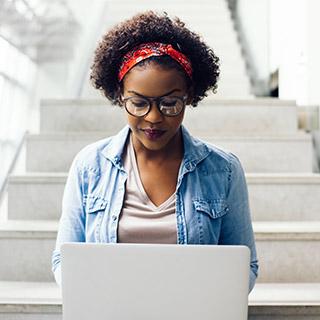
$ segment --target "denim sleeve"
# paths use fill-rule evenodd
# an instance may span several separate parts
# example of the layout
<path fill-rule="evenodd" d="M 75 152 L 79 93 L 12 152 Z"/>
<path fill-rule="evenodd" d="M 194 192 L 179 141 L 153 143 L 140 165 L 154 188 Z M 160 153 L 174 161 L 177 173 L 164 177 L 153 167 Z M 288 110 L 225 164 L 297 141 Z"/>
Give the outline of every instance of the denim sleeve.
<path fill-rule="evenodd" d="M 60 247 L 63 242 L 85 242 L 85 213 L 83 203 L 84 196 L 83 187 L 83 180 L 81 172 L 78 168 L 76 158 L 72 164 L 70 169 L 64 191 L 62 205 L 62 213 L 60 218 L 58 231 L 55 248 L 52 254 L 52 269 L 56 281 L 59 286 L 61 286 L 61 276 L 60 253 Z"/>
<path fill-rule="evenodd" d="M 227 197 L 229 212 L 223 217 L 220 237 L 219 242 L 220 244 L 231 245 L 245 245 L 251 250 L 250 269 L 249 293 L 253 289 L 258 273 L 258 262 L 256 253 L 255 242 L 251 219 L 250 212 L 248 195 L 248 191 L 243 168 L 239 160 L 235 155 L 231 154 L 231 171 L 229 175 L 229 185 Z"/>

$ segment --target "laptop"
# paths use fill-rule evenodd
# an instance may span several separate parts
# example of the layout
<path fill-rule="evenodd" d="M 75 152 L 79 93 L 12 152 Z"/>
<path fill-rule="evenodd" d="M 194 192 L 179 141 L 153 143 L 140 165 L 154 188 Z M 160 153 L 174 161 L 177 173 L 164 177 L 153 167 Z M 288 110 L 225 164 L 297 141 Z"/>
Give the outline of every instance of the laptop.
<path fill-rule="evenodd" d="M 114 244 L 64 243 L 61 248 L 63 315 L 63 320 L 196 320 L 246 320 L 248 307 L 250 249 L 244 246 L 190 245 L 160 244 Z"/>

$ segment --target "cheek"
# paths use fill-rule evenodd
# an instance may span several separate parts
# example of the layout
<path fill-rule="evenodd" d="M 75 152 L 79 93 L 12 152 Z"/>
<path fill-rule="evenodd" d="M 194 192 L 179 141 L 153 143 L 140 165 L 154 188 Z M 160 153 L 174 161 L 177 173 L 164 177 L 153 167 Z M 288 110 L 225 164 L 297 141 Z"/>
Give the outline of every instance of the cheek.
<path fill-rule="evenodd" d="M 139 120 L 138 118 L 132 116 L 127 113 L 126 120 L 127 118 L 127 124 L 131 127 L 133 128 L 138 124 Z"/>
<path fill-rule="evenodd" d="M 176 117 L 171 119 L 171 126 L 174 127 L 178 127 L 176 128 L 180 127 L 181 123 L 182 124 L 184 117 L 184 113 L 180 114 L 180 115 Z"/>

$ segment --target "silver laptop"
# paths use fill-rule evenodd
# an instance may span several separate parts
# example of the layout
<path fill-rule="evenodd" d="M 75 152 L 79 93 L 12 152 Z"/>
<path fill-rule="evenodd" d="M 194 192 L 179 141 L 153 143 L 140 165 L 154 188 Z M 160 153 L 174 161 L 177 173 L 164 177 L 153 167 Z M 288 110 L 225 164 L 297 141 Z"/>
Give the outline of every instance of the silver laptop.
<path fill-rule="evenodd" d="M 196 320 L 246 320 L 248 307 L 249 268 L 250 250 L 244 246 L 182 245 L 142 244 L 100 244 L 66 243 L 61 246 L 62 265 L 63 320 Z"/>

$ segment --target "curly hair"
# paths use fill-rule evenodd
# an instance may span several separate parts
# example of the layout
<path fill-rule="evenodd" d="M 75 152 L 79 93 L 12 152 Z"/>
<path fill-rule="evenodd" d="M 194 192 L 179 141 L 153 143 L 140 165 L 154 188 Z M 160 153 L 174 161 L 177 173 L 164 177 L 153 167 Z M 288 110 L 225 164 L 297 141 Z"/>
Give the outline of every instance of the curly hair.
<path fill-rule="evenodd" d="M 147 11 L 135 15 L 131 18 L 116 25 L 104 35 L 95 51 L 94 59 L 91 68 L 90 80 L 95 88 L 101 90 L 107 99 L 108 99 L 114 104 L 119 104 L 119 98 L 122 86 L 118 81 L 118 74 L 122 59 L 125 54 L 141 43 L 152 42 L 160 42 L 170 44 L 176 49 L 185 54 L 191 62 L 193 70 L 192 84 L 184 72 L 188 86 L 193 84 L 193 93 L 191 105 L 195 108 L 200 100 L 207 96 L 207 91 L 212 90 L 215 94 L 217 87 L 217 81 L 219 77 L 219 59 L 210 47 L 203 42 L 198 34 L 189 30 L 181 20 L 177 17 L 171 19 L 166 12 L 160 14 L 153 11 Z M 166 68 L 174 68 L 184 73 L 182 67 L 174 60 L 168 56 L 161 56 L 159 57 L 152 57 L 138 63 L 139 66 L 150 63 L 152 61 Z"/>

